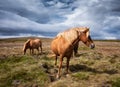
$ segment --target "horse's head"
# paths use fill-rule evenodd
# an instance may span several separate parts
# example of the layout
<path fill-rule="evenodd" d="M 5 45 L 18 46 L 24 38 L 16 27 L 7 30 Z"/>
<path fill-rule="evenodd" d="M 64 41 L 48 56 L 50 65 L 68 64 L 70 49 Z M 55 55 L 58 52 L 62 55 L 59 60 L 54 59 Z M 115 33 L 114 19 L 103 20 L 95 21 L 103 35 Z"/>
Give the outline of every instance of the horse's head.
<path fill-rule="evenodd" d="M 26 42 L 23 47 L 23 51 L 25 55 L 27 49 Z"/>
<path fill-rule="evenodd" d="M 26 51 L 30 46 L 30 39 L 26 41 L 23 47 L 23 51 L 25 55 Z"/>
<path fill-rule="evenodd" d="M 80 32 L 80 40 L 86 45 L 92 49 L 96 46 L 95 45 L 92 40 L 89 33 L 89 28 L 86 28 L 84 31 Z"/>

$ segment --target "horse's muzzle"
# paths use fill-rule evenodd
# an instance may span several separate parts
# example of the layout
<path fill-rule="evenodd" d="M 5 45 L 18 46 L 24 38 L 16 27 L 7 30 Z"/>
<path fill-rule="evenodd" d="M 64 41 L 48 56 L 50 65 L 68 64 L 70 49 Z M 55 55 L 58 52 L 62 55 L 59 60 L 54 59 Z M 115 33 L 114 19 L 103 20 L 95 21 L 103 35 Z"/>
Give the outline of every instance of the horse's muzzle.
<path fill-rule="evenodd" d="M 95 48 L 95 44 L 92 43 L 90 46 L 91 49 Z"/>

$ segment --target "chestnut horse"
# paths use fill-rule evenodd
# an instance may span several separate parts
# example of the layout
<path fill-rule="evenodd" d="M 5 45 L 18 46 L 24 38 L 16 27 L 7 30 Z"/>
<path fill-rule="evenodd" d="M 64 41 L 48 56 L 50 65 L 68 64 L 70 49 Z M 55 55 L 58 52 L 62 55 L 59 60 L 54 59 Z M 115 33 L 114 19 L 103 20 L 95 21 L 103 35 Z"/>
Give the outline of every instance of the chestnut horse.
<path fill-rule="evenodd" d="M 37 49 L 39 54 L 39 46 L 41 49 L 41 54 L 42 52 L 42 43 L 40 39 L 28 39 L 25 43 L 23 49 L 24 54 L 25 54 L 27 49 L 30 49 L 30 54 L 33 54 L 34 53 L 34 49 Z M 31 53 L 31 51 L 32 51 L 32 52 Z"/>
<path fill-rule="evenodd" d="M 87 43 L 86 42 L 86 41 L 81 41 L 84 43 L 86 43 L 87 46 L 89 46 L 88 44 L 91 43 L 93 43 L 93 44 L 90 45 L 90 48 L 94 48 L 95 45 L 94 45 L 93 41 L 91 39 L 90 34 L 89 36 L 90 31 L 89 33 L 89 28 L 85 27 L 78 27 L 70 29 L 69 28 L 69 33 L 71 29 L 72 31 L 74 30 L 80 32 L 84 32 L 82 31 L 88 30 L 86 33 L 87 36 L 89 41 L 88 40 Z M 58 33 L 57 37 L 62 35 L 64 37 L 70 42 L 71 42 L 71 38 L 72 38 L 76 37 L 75 36 L 74 32 L 72 32 L 72 33 L 68 35 L 69 34 L 65 31 L 63 32 Z M 78 52 L 78 50 L 79 42 L 75 44 L 74 49 L 74 54 L 76 55 Z M 67 31 L 68 31 L 68 30 L 67 29 Z M 73 37 L 73 36 L 74 36 L 74 37 Z"/>
<path fill-rule="evenodd" d="M 63 58 L 66 57 L 67 59 L 66 66 L 67 64 L 67 74 L 68 72 L 69 66 L 69 62 L 71 57 L 73 53 L 74 47 L 80 40 L 84 42 L 84 44 L 86 44 L 88 46 L 92 46 L 93 49 L 94 47 L 93 46 L 93 42 L 88 34 L 89 30 L 90 29 L 87 29 L 81 32 L 80 31 L 78 32 L 77 30 L 71 29 L 64 32 L 68 33 L 65 35 L 69 35 L 72 36 L 69 34 L 73 34 L 74 32 L 74 36 L 70 38 L 72 39 L 69 41 L 68 40 L 67 38 L 66 38 L 62 35 L 57 36 L 55 39 L 54 38 L 51 44 L 51 48 L 56 57 L 55 58 L 55 66 L 57 63 L 57 56 L 60 56 L 60 62 L 58 71 L 57 78 L 61 77 L 60 76 L 60 71 L 62 66 Z"/>

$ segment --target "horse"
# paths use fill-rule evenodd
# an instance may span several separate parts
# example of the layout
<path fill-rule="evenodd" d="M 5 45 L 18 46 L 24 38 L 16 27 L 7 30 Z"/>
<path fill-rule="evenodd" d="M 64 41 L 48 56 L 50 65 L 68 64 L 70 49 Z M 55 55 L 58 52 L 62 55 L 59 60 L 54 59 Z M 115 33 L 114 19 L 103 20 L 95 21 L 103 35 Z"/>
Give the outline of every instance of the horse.
<path fill-rule="evenodd" d="M 27 49 L 31 50 L 30 51 L 30 54 L 33 54 L 34 53 L 34 49 L 37 49 L 39 54 L 39 46 L 41 50 L 41 54 L 42 52 L 42 43 L 40 39 L 29 39 L 24 43 L 23 50 L 25 56 L 25 54 Z"/>
<path fill-rule="evenodd" d="M 89 32 L 89 28 L 86 27 L 75 27 L 75 28 L 71 28 L 71 29 L 69 29 L 69 32 L 72 30 L 72 31 L 74 30 L 79 32 L 82 32 L 86 30 L 88 30 L 86 33 L 87 36 L 89 41 L 87 41 L 87 44 L 89 44 L 89 43 L 93 43 L 93 44 L 90 45 L 90 47 L 91 49 L 94 48 L 95 45 L 94 44 L 90 36 L 90 35 L 89 36 L 90 32 Z M 75 38 L 76 34 L 74 34 L 74 32 L 71 32 L 71 34 L 68 35 L 68 33 L 65 32 L 68 32 L 68 30 L 65 31 L 64 32 L 61 32 L 57 34 L 57 37 L 58 37 L 62 35 L 63 37 L 65 37 L 69 42 L 71 42 L 71 38 Z M 78 52 L 79 41 L 78 43 L 76 43 L 76 45 L 74 46 L 74 54 L 76 56 Z M 86 41 L 82 41 L 84 44 Z M 86 45 L 89 46 L 89 45 Z M 88 43 L 88 42 L 90 42 Z"/>
<path fill-rule="evenodd" d="M 88 47 L 90 44 L 93 49 L 93 43 L 90 42 L 93 42 L 91 38 L 89 38 L 90 36 L 88 34 L 89 29 L 85 29 L 85 30 L 81 32 L 73 29 L 70 29 L 64 32 L 66 34 L 62 35 L 59 34 L 59 36 L 55 37 L 51 43 L 51 49 L 55 55 L 55 66 L 57 63 L 57 57 L 60 56 L 60 62 L 58 71 L 57 78 L 61 77 L 60 76 L 60 71 L 62 66 L 63 58 L 66 57 L 67 59 L 66 65 L 67 67 L 67 74 L 68 72 L 69 66 L 69 62 L 71 57 L 73 53 L 74 47 L 80 40 L 84 42 L 84 45 L 85 43 Z M 72 38 L 68 39 L 68 37 L 70 37 Z M 72 37 L 70 36 L 74 36 Z"/>

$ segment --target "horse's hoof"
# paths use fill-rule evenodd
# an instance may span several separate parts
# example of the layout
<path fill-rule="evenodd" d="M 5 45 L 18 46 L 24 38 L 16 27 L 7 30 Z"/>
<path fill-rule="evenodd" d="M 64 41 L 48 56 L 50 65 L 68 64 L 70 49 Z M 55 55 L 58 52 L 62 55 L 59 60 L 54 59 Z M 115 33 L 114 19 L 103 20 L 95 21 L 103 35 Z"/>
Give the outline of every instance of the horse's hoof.
<path fill-rule="evenodd" d="M 60 79 L 60 77 L 57 73 L 56 79 Z"/>
<path fill-rule="evenodd" d="M 70 77 L 71 75 L 70 74 L 66 74 L 66 77 Z"/>

